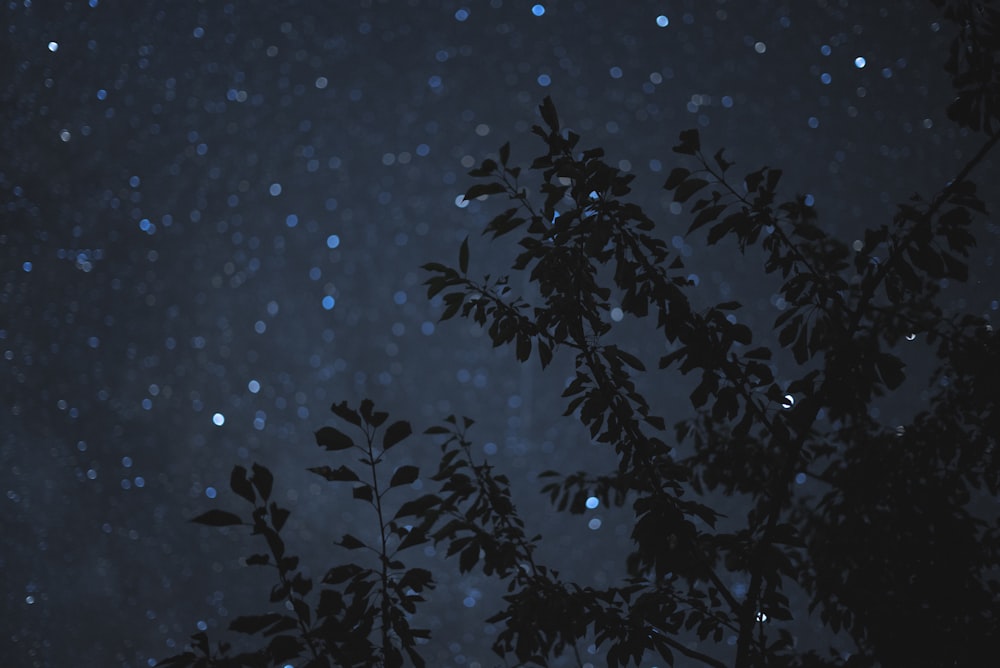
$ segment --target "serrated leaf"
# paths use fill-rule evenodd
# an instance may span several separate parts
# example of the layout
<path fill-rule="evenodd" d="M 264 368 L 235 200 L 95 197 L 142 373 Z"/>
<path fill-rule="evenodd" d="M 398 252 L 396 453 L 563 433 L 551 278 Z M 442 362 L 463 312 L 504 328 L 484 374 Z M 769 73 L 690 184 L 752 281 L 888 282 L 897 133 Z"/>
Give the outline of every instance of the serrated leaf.
<path fill-rule="evenodd" d="M 419 476 L 419 469 L 417 466 L 409 465 L 405 465 L 398 468 L 394 473 L 390 481 L 390 488 L 411 483 L 415 481 Z"/>
<path fill-rule="evenodd" d="M 700 137 L 697 129 L 689 129 L 681 132 L 679 136 L 680 143 L 673 147 L 673 151 L 679 153 L 689 155 L 695 155 L 700 149 Z"/>
<path fill-rule="evenodd" d="M 384 433 L 382 447 L 385 452 L 412 434 L 412 429 L 410 423 L 406 421 L 397 421 L 390 425 Z"/>
<path fill-rule="evenodd" d="M 331 411 L 340 418 L 356 426 L 361 426 L 361 421 L 360 416 L 356 410 L 352 409 L 348 406 L 346 401 L 343 401 L 338 404 L 336 403 L 331 405 Z M 442 265 L 436 265 L 441 266 L 443 271 L 448 271 L 450 270 Z"/>
<path fill-rule="evenodd" d="M 219 527 L 226 526 L 240 525 L 244 522 L 239 516 L 233 513 L 217 509 L 213 509 L 191 519 L 190 522 Z"/>
<path fill-rule="evenodd" d="M 388 413 L 384 411 L 374 411 L 374 402 L 370 399 L 363 399 L 360 405 L 360 411 L 363 421 L 372 426 L 377 427 L 381 426 L 388 417 Z"/>
<path fill-rule="evenodd" d="M 354 444 L 351 438 L 347 435 L 335 428 L 327 426 L 318 430 L 315 434 L 317 444 L 329 451 L 337 451 L 351 448 Z"/>
<path fill-rule="evenodd" d="M 720 169 L 723 173 L 729 169 L 734 163 L 729 161 L 725 159 L 724 154 L 724 149 L 720 148 L 714 155 L 715 160 Z"/>

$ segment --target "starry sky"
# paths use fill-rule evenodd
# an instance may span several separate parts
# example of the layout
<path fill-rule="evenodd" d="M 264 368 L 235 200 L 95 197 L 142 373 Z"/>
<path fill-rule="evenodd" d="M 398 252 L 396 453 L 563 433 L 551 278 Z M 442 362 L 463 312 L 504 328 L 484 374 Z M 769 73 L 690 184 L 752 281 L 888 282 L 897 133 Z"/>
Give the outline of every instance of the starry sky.
<path fill-rule="evenodd" d="M 528 163 L 542 147 L 528 134 L 543 96 L 551 95 L 565 124 L 608 152 L 608 161 L 636 174 L 635 196 L 693 268 L 706 300 L 741 299 L 764 324 L 776 314 L 772 287 L 755 284 L 756 267 L 682 237 L 689 223 L 661 186 L 678 157 L 670 151 L 680 130 L 698 127 L 704 144 L 726 148 L 739 169 L 782 166 L 786 195 L 806 194 L 825 229 L 850 242 L 864 227 L 887 221 L 897 201 L 937 191 L 978 148 L 980 140 L 949 123 L 944 110 L 952 95 L 942 66 L 951 36 L 928 2 L 670 0 L 657 2 L 352 0 L 334 2 L 282 1 L 16 0 L 3 3 L 0 46 L 0 511 L 0 657 L 7 666 L 147 666 L 175 652 L 200 628 L 217 637 L 235 614 L 265 611 L 267 590 L 239 561 L 254 546 L 243 533 L 198 527 L 185 521 L 206 508 L 239 508 L 227 486 L 231 467 L 258 461 L 274 470 L 282 503 L 293 511 L 287 542 L 319 574 L 337 558 L 334 534 L 369 530 L 371 518 L 304 468 L 331 462 L 314 445 L 313 431 L 331 422 L 330 403 L 367 398 L 420 431 L 453 412 L 475 417 L 481 447 L 526 490 L 525 512 L 547 536 L 550 557 L 592 582 L 607 584 L 629 542 L 612 509 L 554 519 L 532 490 L 539 470 L 611 463 L 562 412 L 558 397 L 564 377 L 520 365 L 465 321 L 438 322 L 441 302 L 426 300 L 421 263 L 456 260 L 459 242 L 471 235 L 473 266 L 503 266 L 511 245 L 489 244 L 478 233 L 497 207 L 462 200 L 470 168 L 510 139 L 515 162 Z M 435 665 L 491 665 L 490 583 L 455 571 L 442 579 L 426 618 L 435 636 L 425 656 Z M 997 311 L 1000 289 L 993 273 L 998 227 L 984 220 L 969 284 L 945 289 L 954 308 L 986 316 Z M 416 438 L 400 459 L 433 470 L 436 445 Z M 686 416 L 683 387 L 666 386 L 656 398 Z M 980 184 L 997 183 L 995 158 L 974 175 Z"/>

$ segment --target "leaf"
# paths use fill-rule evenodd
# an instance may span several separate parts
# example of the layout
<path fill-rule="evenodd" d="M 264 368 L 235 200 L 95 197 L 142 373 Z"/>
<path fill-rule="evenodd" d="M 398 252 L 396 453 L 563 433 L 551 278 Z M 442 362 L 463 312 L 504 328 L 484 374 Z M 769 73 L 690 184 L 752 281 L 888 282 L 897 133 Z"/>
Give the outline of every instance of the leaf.
<path fill-rule="evenodd" d="M 390 425 L 384 433 L 382 447 L 385 452 L 412 434 L 412 429 L 410 423 L 406 421 L 397 421 Z"/>
<path fill-rule="evenodd" d="M 509 141 L 500 146 L 499 153 L 500 160 L 502 165 L 506 166 L 508 163 L 510 155 L 510 145 Z"/>
<path fill-rule="evenodd" d="M 219 527 L 226 526 L 240 525 L 244 523 L 239 516 L 233 513 L 217 509 L 213 509 L 189 520 L 190 522 Z"/>
<path fill-rule="evenodd" d="M 374 499 L 372 487 L 366 483 L 352 488 L 352 494 L 353 498 L 366 501 L 370 503 Z"/>
<path fill-rule="evenodd" d="M 897 357 L 888 353 L 881 353 L 876 362 L 876 366 L 880 377 L 885 385 L 890 389 L 896 389 L 905 379 L 905 374 L 903 370 L 906 365 Z"/>
<path fill-rule="evenodd" d="M 679 136 L 680 144 L 673 147 L 673 151 L 681 154 L 694 155 L 700 150 L 700 137 L 697 129 L 689 129 L 681 132 Z"/>
<path fill-rule="evenodd" d="M 770 169 L 767 173 L 767 190 L 772 192 L 775 190 L 783 172 L 779 169 Z"/>
<path fill-rule="evenodd" d="M 713 205 L 701 210 L 695 218 L 688 230 L 689 234 L 695 230 L 717 219 L 720 214 L 726 209 L 726 205 Z"/>
<path fill-rule="evenodd" d="M 348 436 L 335 428 L 327 426 L 318 430 L 315 434 L 317 444 L 329 451 L 336 451 L 348 449 L 354 446 L 352 439 Z"/>
<path fill-rule="evenodd" d="M 311 467 L 306 470 L 317 474 L 329 481 L 342 481 L 351 482 L 360 481 L 360 479 L 354 471 L 345 465 L 343 465 L 335 469 L 328 466 L 315 467 Z"/>
<path fill-rule="evenodd" d="M 459 254 L 459 268 L 462 274 L 466 274 L 468 270 L 469 256 L 468 237 L 466 237 L 461 244 Z"/>
<path fill-rule="evenodd" d="M 245 559 L 245 564 L 249 566 L 250 565 L 268 565 L 270 562 L 270 555 L 262 553 L 258 553 L 250 556 Z"/>
<path fill-rule="evenodd" d="M 433 578 L 432 574 L 429 570 L 422 568 L 410 568 L 402 577 L 399 582 L 399 587 L 404 589 L 408 587 L 418 592 L 422 591 L 426 588 L 433 588 Z"/>
<path fill-rule="evenodd" d="M 388 413 L 384 411 L 374 411 L 374 402 L 370 399 L 365 399 L 361 401 L 360 409 L 361 417 L 366 423 L 374 427 L 380 427 L 388 417 Z"/>
<path fill-rule="evenodd" d="M 516 357 L 518 361 L 523 362 L 529 359 L 531 352 L 531 338 L 526 334 L 522 332 L 518 332 L 516 339 Z"/>
<path fill-rule="evenodd" d="M 540 340 L 539 339 L 537 346 L 538 354 L 542 369 L 544 369 L 551 363 L 553 355 L 552 350 L 549 345 Z"/>
<path fill-rule="evenodd" d="M 277 613 L 268 613 L 263 615 L 241 616 L 236 618 L 229 624 L 229 630 L 236 632 L 248 634 L 255 634 L 271 626 L 283 618 L 285 616 Z M 293 623 L 296 620 L 292 619 Z"/>
<path fill-rule="evenodd" d="M 361 426 L 361 420 L 358 412 L 353 409 L 349 408 L 346 401 L 343 401 L 338 404 L 331 405 L 331 411 L 340 418 L 356 426 Z M 443 271 L 448 269 L 440 265 L 437 265 L 442 267 Z M 426 269 L 429 265 L 425 265 Z"/>
<path fill-rule="evenodd" d="M 400 506 L 395 515 L 394 519 L 411 516 L 420 516 L 424 515 L 432 508 L 440 504 L 442 499 L 433 494 L 427 494 L 417 499 L 405 502 Z"/>
<path fill-rule="evenodd" d="M 641 360 L 635 356 L 622 350 L 619 349 L 616 351 L 619 358 L 630 367 L 639 371 L 646 371 L 645 367 Z"/>
<path fill-rule="evenodd" d="M 350 534 L 345 534 L 337 544 L 347 549 L 352 550 L 365 547 L 367 546 L 364 542 Z"/>
<path fill-rule="evenodd" d="M 323 583 L 328 584 L 339 584 L 364 571 L 361 567 L 355 564 L 345 564 L 334 567 L 327 571 L 323 579 Z"/>
<path fill-rule="evenodd" d="M 272 502 L 270 508 L 272 524 L 276 531 L 280 531 L 283 527 L 290 513 L 290 511 L 286 509 L 278 507 L 275 503 Z"/>
<path fill-rule="evenodd" d="M 559 121 L 555 106 L 550 96 L 546 96 L 543 101 L 539 106 L 539 110 L 543 120 L 549 127 L 552 132 L 558 132 L 559 128 Z"/>
<path fill-rule="evenodd" d="M 230 486 L 233 492 L 251 503 L 255 503 L 256 497 L 252 485 L 247 478 L 247 470 L 241 466 L 235 466 L 232 472 L 230 482 Z"/>
<path fill-rule="evenodd" d="M 699 178 L 693 178 L 685 181 L 675 190 L 673 199 L 677 202 L 685 202 L 697 192 L 710 184 L 707 180 Z"/>
<path fill-rule="evenodd" d="M 667 190 L 672 190 L 678 187 L 681 183 L 685 181 L 691 173 L 688 169 L 681 167 L 672 169 L 663 187 Z"/>
<path fill-rule="evenodd" d="M 272 660 L 281 663 L 299 656 L 302 647 L 300 642 L 296 637 L 287 635 L 280 635 L 274 637 L 268 646 L 267 650 Z"/>
<path fill-rule="evenodd" d="M 254 486 L 265 501 L 269 499 L 273 486 L 273 475 L 267 468 L 255 463 L 252 466 L 253 474 L 251 480 Z"/>
<path fill-rule="evenodd" d="M 501 194 L 506 192 L 505 186 L 499 182 L 492 182 L 488 183 L 475 184 L 468 188 L 466 192 L 463 196 L 464 200 L 469 201 L 473 200 L 479 197 L 495 194 Z"/>
<path fill-rule="evenodd" d="M 720 148 L 714 155 L 714 158 L 720 169 L 723 173 L 735 164 L 725 159 L 724 154 L 724 149 Z"/>
<path fill-rule="evenodd" d="M 459 562 L 460 572 L 465 573 L 471 571 L 479 560 L 480 554 L 480 549 L 478 543 L 474 541 L 470 543 L 470 545 L 463 550 L 460 555 Z"/>
<path fill-rule="evenodd" d="M 419 476 L 419 469 L 417 466 L 409 465 L 405 465 L 398 468 L 394 473 L 389 484 L 390 488 L 411 483 L 415 481 Z"/>

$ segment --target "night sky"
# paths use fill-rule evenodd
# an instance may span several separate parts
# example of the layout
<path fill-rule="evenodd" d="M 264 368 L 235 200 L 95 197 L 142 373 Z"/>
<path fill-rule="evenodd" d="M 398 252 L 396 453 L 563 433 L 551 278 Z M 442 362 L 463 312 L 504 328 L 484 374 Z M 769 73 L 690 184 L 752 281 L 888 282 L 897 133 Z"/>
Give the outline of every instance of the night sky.
<path fill-rule="evenodd" d="M 766 164 L 785 168 L 784 193 L 809 195 L 824 228 L 850 242 L 866 226 L 887 222 L 895 205 L 917 191 L 929 197 L 956 173 L 982 142 L 948 122 L 949 81 L 942 68 L 951 34 L 927 2 L 841 0 L 620 2 L 218 1 L 5 1 L 0 44 L 0 528 L 0 663 L 11 666 L 146 666 L 179 651 L 200 627 L 217 640 L 233 615 L 266 611 L 269 583 L 240 563 L 256 546 L 244 532 L 203 528 L 185 521 L 208 508 L 243 509 L 227 485 L 232 466 L 259 461 L 274 470 L 281 502 L 293 511 L 286 540 L 317 575 L 347 555 L 331 544 L 340 533 L 370 531 L 367 510 L 303 469 L 334 461 L 314 445 L 313 431 L 333 421 L 329 404 L 367 398 L 420 431 L 453 412 L 477 419 L 473 437 L 523 491 L 521 509 L 547 538 L 546 558 L 587 582 L 611 584 L 627 546 L 626 525 L 602 507 L 581 516 L 551 516 L 532 482 L 541 470 L 613 463 L 560 408 L 563 363 L 543 377 L 534 361 L 522 368 L 466 321 L 437 322 L 442 304 L 426 300 L 421 263 L 456 260 L 459 242 L 471 235 L 473 275 L 512 258 L 510 242 L 490 245 L 478 233 L 500 203 L 461 201 L 471 167 L 510 139 L 515 162 L 527 164 L 543 147 L 528 133 L 543 97 L 551 95 L 563 120 L 623 170 L 636 172 L 635 196 L 696 274 L 705 302 L 739 298 L 765 327 L 777 313 L 770 287 L 741 279 L 760 275 L 757 259 L 735 260 L 731 248 L 706 252 L 661 185 L 678 158 L 671 150 L 680 130 L 697 126 L 707 147 L 726 147 L 742 173 Z M 482 621 L 500 606 L 481 573 L 463 577 L 446 569 L 423 618 L 435 636 L 425 653 L 430 665 L 493 665 L 492 630 Z M 1000 289 L 993 270 L 998 227 L 980 220 L 970 283 L 944 290 L 953 308 L 996 318 Z M 689 414 L 685 388 L 665 383 L 651 401 L 676 420 Z M 415 437 L 396 461 L 434 469 L 436 445 Z M 997 175 L 995 158 L 974 175 L 989 203 Z"/>

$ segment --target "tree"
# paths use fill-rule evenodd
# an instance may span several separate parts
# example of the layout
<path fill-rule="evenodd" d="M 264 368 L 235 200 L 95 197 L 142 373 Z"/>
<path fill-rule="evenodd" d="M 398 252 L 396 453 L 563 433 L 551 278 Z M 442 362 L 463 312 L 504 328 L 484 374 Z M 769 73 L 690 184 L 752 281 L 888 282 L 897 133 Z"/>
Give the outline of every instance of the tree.
<path fill-rule="evenodd" d="M 425 594 L 434 588 L 433 572 L 405 563 L 406 550 L 429 542 L 442 546 L 463 573 L 477 568 L 508 583 L 508 593 L 490 621 L 500 627 L 493 649 L 523 665 L 542 665 L 585 639 L 596 644 L 610 666 L 638 665 L 653 655 L 669 665 L 748 666 L 973 665 L 1000 643 L 1000 525 L 992 499 L 1000 490 L 997 442 L 1000 435 L 1000 337 L 983 317 L 950 314 L 939 304 L 941 280 L 965 281 L 974 218 L 986 211 L 969 176 L 1000 139 L 999 12 L 990 2 L 934 0 L 959 29 L 947 65 L 958 94 L 948 113 L 955 122 L 987 135 L 982 147 L 939 194 L 902 203 L 891 221 L 866 231 L 858 249 L 829 236 L 804 198 L 781 199 L 781 170 L 765 167 L 735 178 L 724 151 L 704 150 L 697 130 L 683 131 L 674 149 L 685 163 L 671 170 L 664 187 L 693 215 L 688 235 L 705 234 L 706 245 L 732 242 L 744 257 L 759 253 L 787 306 L 771 326 L 756 332 L 740 321 L 738 301 L 695 307 L 686 268 L 657 234 L 656 224 L 628 198 L 632 177 L 604 162 L 602 149 L 579 150 L 580 136 L 564 129 L 550 98 L 540 105 L 541 124 L 533 128 L 546 149 L 526 171 L 512 162 L 509 143 L 475 169 L 465 198 L 506 199 L 510 204 L 485 227 L 491 238 L 520 233 L 512 270 L 526 274 L 537 296 L 514 296 L 508 277 L 473 279 L 468 239 L 459 249 L 457 267 L 427 263 L 429 297 L 443 297 L 443 321 L 460 315 L 483 326 L 495 346 L 511 344 L 517 361 L 548 367 L 556 354 L 572 357 L 576 375 L 564 390 L 565 409 L 618 456 L 614 471 L 544 472 L 542 489 L 558 511 L 579 512 L 588 497 L 633 509 L 632 550 L 616 585 L 600 589 L 563 580 L 557 568 L 534 559 L 540 538 L 525 531 L 506 476 L 473 455 L 469 419 L 452 416 L 423 433 L 442 446 L 435 491 L 412 498 L 404 488 L 421 474 L 410 464 L 388 472 L 390 451 L 413 435 L 408 421 L 391 421 L 368 400 L 331 407 L 340 424 L 316 431 L 316 444 L 334 455 L 333 465 L 309 469 L 328 481 L 352 484 L 354 499 L 371 507 L 380 529 L 375 544 L 344 534 L 338 544 L 359 557 L 328 569 L 317 594 L 280 536 L 289 512 L 270 500 L 272 476 L 264 466 L 235 467 L 230 488 L 253 507 L 248 517 L 212 509 L 192 521 L 215 526 L 246 525 L 269 549 L 246 560 L 277 572 L 270 599 L 285 610 L 234 619 L 231 630 L 269 639 L 261 650 L 235 655 L 197 633 L 190 649 L 159 666 L 260 666 L 298 659 L 308 666 L 423 666 L 419 649 L 428 632 L 415 626 Z M 908 374 L 898 349 L 920 337 L 938 364 L 928 383 L 929 405 L 902 425 L 882 425 L 868 411 L 873 401 L 898 391 Z M 640 387 L 649 374 L 691 374 L 693 415 L 670 427 Z M 650 366 L 615 337 L 610 315 L 612 299 L 627 318 L 649 325 L 667 351 Z M 826 629 L 829 649 L 799 649 L 792 630 L 814 611 Z M 737 500 L 746 514 L 723 519 L 719 504 Z M 805 476 L 817 482 L 812 493 L 795 484 Z"/>

